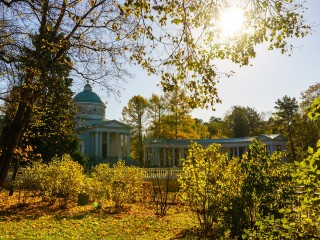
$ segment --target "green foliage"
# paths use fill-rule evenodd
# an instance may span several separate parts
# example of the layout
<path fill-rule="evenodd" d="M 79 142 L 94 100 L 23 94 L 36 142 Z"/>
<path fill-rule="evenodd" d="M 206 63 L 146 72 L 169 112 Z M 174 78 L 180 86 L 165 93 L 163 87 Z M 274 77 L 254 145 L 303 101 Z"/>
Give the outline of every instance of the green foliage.
<path fill-rule="evenodd" d="M 166 112 L 168 107 L 167 102 L 164 96 L 159 96 L 153 93 L 151 97 L 148 101 L 148 118 L 150 118 L 150 124 L 148 128 L 148 133 L 149 137 L 159 139 L 159 138 L 163 138 L 162 129 L 164 126 L 164 124 L 162 120 L 163 116 Z"/>
<path fill-rule="evenodd" d="M 313 120 L 315 120 L 319 118 L 320 114 L 320 98 L 316 98 L 312 103 L 307 109 L 309 111 L 308 113 L 308 117 Z"/>
<path fill-rule="evenodd" d="M 133 97 L 129 100 L 128 105 L 124 107 L 122 111 L 123 121 L 128 124 L 132 127 L 131 132 L 131 157 L 138 160 L 141 164 L 143 160 L 143 144 L 144 140 L 143 137 L 145 133 L 145 126 L 147 119 L 147 114 L 148 100 L 139 95 Z"/>
<path fill-rule="evenodd" d="M 39 96 L 33 105 L 30 122 L 22 138 L 22 146 L 32 146 L 34 154 L 40 154 L 44 162 L 49 162 L 52 158 L 56 156 L 60 157 L 64 154 L 71 154 L 77 151 L 78 147 L 78 139 L 74 130 L 75 126 L 75 108 L 72 99 L 73 92 L 70 89 L 73 81 L 69 76 L 71 69 L 71 62 L 69 57 L 62 55 L 60 61 L 53 64 L 48 71 L 45 76 L 42 76 L 42 82 L 33 87 L 37 89 Z M 27 75 L 24 73 L 19 75 L 19 81 L 12 86 L 6 99 L 5 105 L 6 121 L 9 126 L 18 110 L 19 102 L 22 101 L 22 93 L 25 87 Z M 25 47 L 24 51 L 26 62 L 21 63 L 21 68 L 30 68 L 34 63 L 36 57 L 34 51 Z M 63 37 L 62 33 L 52 37 L 51 32 L 46 35 L 48 44 L 57 44 Z M 52 49 L 48 49 L 43 56 L 42 61 L 49 62 L 52 57 Z M 33 34 L 32 39 L 33 48 L 39 36 Z"/>
<path fill-rule="evenodd" d="M 275 121 L 281 126 L 282 125 L 288 138 L 289 144 L 288 149 L 290 150 L 288 153 L 288 158 L 293 161 L 299 160 L 297 158 L 297 157 L 295 149 L 294 138 L 294 123 L 297 117 L 298 109 L 298 104 L 295 98 L 288 97 L 286 94 L 282 99 L 278 99 L 275 103 L 275 109 L 278 110 L 274 113 L 275 117 Z"/>
<path fill-rule="evenodd" d="M 174 87 L 171 92 L 167 93 L 163 96 L 158 96 L 154 94 L 152 96 L 149 100 L 148 107 L 148 116 L 149 124 L 147 134 L 148 138 L 176 139 L 201 139 L 206 138 L 210 135 L 207 130 L 207 126 L 199 119 L 195 119 L 191 117 L 191 108 L 188 103 L 190 99 L 182 89 L 178 87 Z"/>
<path fill-rule="evenodd" d="M 111 190 L 112 178 L 112 170 L 109 166 L 108 164 L 100 164 L 95 166 L 91 169 L 90 175 L 87 179 L 86 177 L 84 192 L 88 194 L 92 200 L 101 204 L 102 199 L 109 199 L 111 198 L 111 194 L 112 188 Z"/>
<path fill-rule="evenodd" d="M 225 222 L 230 229 L 232 237 L 241 237 L 245 229 L 247 233 L 249 232 L 254 235 L 258 231 L 267 232 L 267 226 L 260 227 L 262 221 L 266 219 L 281 219 L 284 213 L 278 212 L 282 209 L 290 209 L 296 203 L 295 190 L 295 186 L 291 178 L 291 164 L 283 163 L 284 155 L 275 151 L 271 156 L 266 153 L 265 145 L 255 140 L 249 147 L 248 153 L 244 155 L 240 163 L 241 167 L 241 171 L 244 175 L 244 178 L 239 197 L 233 199 L 231 204 L 225 214 Z M 277 233 L 273 232 L 274 237 L 278 237 Z"/>
<path fill-rule="evenodd" d="M 91 175 L 87 180 L 88 185 L 86 189 L 86 193 L 100 203 L 103 199 L 112 200 L 114 203 L 116 208 L 122 208 L 126 203 L 130 203 L 141 200 L 141 195 L 143 192 L 142 185 L 143 187 L 144 174 L 143 170 L 138 168 L 129 166 L 125 166 L 124 161 L 120 161 L 114 165 L 111 169 L 108 164 L 100 164 L 92 168 Z"/>
<path fill-rule="evenodd" d="M 309 156 L 302 161 L 294 164 L 282 164 L 275 169 L 268 172 L 274 172 L 280 177 L 277 181 L 279 187 L 272 189 L 265 188 L 266 193 L 274 199 L 269 203 L 271 207 L 268 215 L 263 212 L 259 212 L 256 216 L 253 227 L 245 229 L 242 238 L 251 239 L 319 239 L 320 235 L 320 230 L 319 226 L 320 218 L 319 219 L 320 210 L 319 206 L 320 200 L 319 195 L 320 177 L 320 172 L 318 169 L 320 162 L 319 158 L 320 154 L 320 150 L 315 152 L 311 147 L 309 150 Z M 263 188 L 268 187 L 264 183 Z"/>
<path fill-rule="evenodd" d="M 142 193 L 143 180 L 145 175 L 143 170 L 136 167 L 129 166 L 125 166 L 124 161 L 120 161 L 114 165 L 113 169 L 112 186 L 112 199 L 115 203 L 115 207 L 122 207 L 126 203 L 131 203 L 141 199 L 140 196 Z"/>
<path fill-rule="evenodd" d="M 31 195 L 32 191 L 39 191 L 41 188 L 41 183 L 40 179 L 42 174 L 44 170 L 44 166 L 43 164 L 38 162 L 34 162 L 31 168 L 30 166 L 29 166 L 22 170 L 22 174 L 13 182 L 14 189 L 18 190 L 19 194 L 19 200 L 20 202 L 20 197 L 22 194 L 22 203 L 25 204 L 29 195 Z"/>
<path fill-rule="evenodd" d="M 204 148 L 200 145 L 194 143 L 190 145 L 188 157 L 183 161 L 183 174 L 178 178 L 181 185 L 181 193 L 184 201 L 197 216 L 201 229 L 205 232 L 211 232 L 213 229 L 213 225 L 221 220 L 224 211 L 232 199 L 240 195 L 240 193 L 242 182 L 242 176 L 240 167 L 236 160 L 228 161 L 227 156 L 219 151 L 220 146 L 216 144 L 212 144 L 208 148 Z"/>
<path fill-rule="evenodd" d="M 298 225 L 300 231 L 302 231 L 298 233 L 313 239 L 320 238 L 320 228 L 319 226 L 320 220 L 320 169 L 320 140 L 317 145 L 317 150 L 310 148 L 308 149 L 309 156 L 300 162 L 295 162 L 296 166 L 296 171 L 292 175 L 294 179 L 297 186 L 302 186 L 299 193 L 300 207 L 299 209 L 300 213 L 300 225 Z"/>
<path fill-rule="evenodd" d="M 249 107 L 233 106 L 230 112 L 224 117 L 223 122 L 224 129 L 224 134 L 228 136 L 229 137 L 238 137 L 255 136 L 261 134 L 262 126 L 262 119 L 260 115 L 254 109 Z"/>
<path fill-rule="evenodd" d="M 287 38 L 307 36 L 310 28 L 303 19 L 303 4 L 290 1 L 277 0 L 255 1 L 248 5 L 245 1 L 237 5 L 244 10 L 244 15 L 249 17 L 244 23 L 243 29 L 250 29 L 231 41 L 224 41 L 219 24 L 220 13 L 226 8 L 235 5 L 234 1 L 224 1 L 218 4 L 212 1 L 131 1 L 107 1 L 103 0 L 91 1 L 36 1 L 31 4 L 25 0 L 19 1 L 1 1 L 0 5 L 5 10 L 1 12 L 3 38 L 1 38 L 0 53 L 0 71 L 8 86 L 14 85 L 22 80 L 20 76 L 24 77 L 18 105 L 10 123 L 4 140 L 9 139 L 4 145 L 0 160 L 0 186 L 2 186 L 14 153 L 32 119 L 32 114 L 40 101 L 45 101 L 43 90 L 56 67 L 74 69 L 74 73 L 84 78 L 98 82 L 108 89 L 115 90 L 108 80 L 110 75 L 117 80 L 129 75 L 125 68 L 127 61 L 140 65 L 150 74 L 161 74 L 161 86 L 166 91 L 171 91 L 178 86 L 184 86 L 189 97 L 188 105 L 193 108 L 213 106 L 220 101 L 216 85 L 220 72 L 216 69 L 215 60 L 228 59 L 240 65 L 248 65 L 251 58 L 256 57 L 255 46 L 264 42 L 269 42 L 269 49 L 279 48 L 283 54 L 293 47 L 287 42 Z M 137 157 L 142 160 L 141 148 Z M 72 56 L 72 60 L 64 57 L 68 55 Z"/>
<path fill-rule="evenodd" d="M 40 184 L 41 190 L 44 195 L 52 198 L 61 197 L 68 199 L 76 196 L 81 192 L 83 183 L 84 182 L 83 167 L 75 161 L 71 159 L 70 155 L 63 155 L 61 159 L 59 158 L 54 158 L 48 165 L 44 167 L 40 177 Z"/>
<path fill-rule="evenodd" d="M 189 155 L 183 164 L 184 174 L 179 177 L 183 199 L 197 217 L 201 228 L 207 234 L 214 232 L 216 238 L 228 237 L 235 239 L 318 239 L 320 234 L 319 223 L 319 206 L 320 200 L 318 195 L 320 180 L 320 172 L 318 168 L 320 164 L 320 150 L 314 153 L 311 148 L 309 152 L 310 156 L 303 161 L 294 164 L 283 162 L 284 154 L 277 152 L 270 155 L 266 152 L 265 145 L 255 140 L 250 146 L 247 154 L 240 161 L 234 160 L 228 161 L 225 155 L 220 154 L 219 145 L 212 145 L 205 149 L 196 144 L 191 144 Z M 303 188 L 297 188 L 297 185 L 303 185 Z"/>
<path fill-rule="evenodd" d="M 18 179 L 15 184 L 19 191 L 23 189 L 29 190 L 31 189 L 40 191 L 43 197 L 49 197 L 53 201 L 57 198 L 63 198 L 66 200 L 77 197 L 77 196 L 82 190 L 82 186 L 84 181 L 83 168 L 81 165 L 71 159 L 70 155 L 64 155 L 60 158 L 54 158 L 49 164 L 35 163 L 32 167 L 28 167 L 24 170 L 22 175 Z"/>
<path fill-rule="evenodd" d="M 221 118 L 218 118 L 211 116 L 209 122 L 205 123 L 205 124 L 207 127 L 209 133 L 209 137 L 212 138 L 222 138 L 224 136 L 223 133 L 223 122 Z"/>

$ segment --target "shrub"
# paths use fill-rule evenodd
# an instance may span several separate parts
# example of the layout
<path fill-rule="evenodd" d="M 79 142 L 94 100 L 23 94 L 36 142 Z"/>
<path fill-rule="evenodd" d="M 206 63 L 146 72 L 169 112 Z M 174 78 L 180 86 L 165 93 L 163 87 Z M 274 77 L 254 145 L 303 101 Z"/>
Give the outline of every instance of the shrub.
<path fill-rule="evenodd" d="M 144 192 L 142 188 L 144 180 L 144 175 L 143 170 L 139 169 L 140 168 L 125 166 L 124 161 L 120 161 L 115 164 L 113 168 L 110 168 L 108 164 L 99 164 L 92 168 L 91 173 L 91 178 L 88 179 L 90 188 L 89 193 L 96 201 L 101 202 L 102 199 L 110 199 L 115 203 L 115 207 L 120 208 L 126 203 L 131 203 L 141 199 L 140 195 Z"/>
<path fill-rule="evenodd" d="M 71 199 L 69 198 L 76 197 L 81 192 L 82 186 L 84 181 L 83 168 L 80 164 L 76 162 L 71 159 L 70 155 L 64 155 L 60 158 L 55 158 L 49 163 L 41 180 L 41 187 L 44 192 L 44 195 L 52 198 L 61 197 L 67 199 Z"/>
<path fill-rule="evenodd" d="M 86 179 L 86 186 L 85 190 L 87 194 L 89 194 L 90 198 L 95 201 L 101 204 L 102 199 L 111 199 L 111 195 L 112 187 L 111 189 L 113 174 L 112 169 L 110 168 L 108 164 L 103 163 L 95 166 L 91 169 L 91 173 L 89 178 Z"/>
<path fill-rule="evenodd" d="M 189 148 L 189 152 L 188 156 L 183 163 L 183 174 L 178 178 L 181 185 L 181 194 L 184 201 L 197 216 L 201 228 L 205 233 L 209 233 L 213 231 L 213 226 L 214 222 L 218 222 L 223 215 L 224 208 L 229 205 L 230 201 L 234 198 L 240 195 L 240 193 L 242 182 L 242 176 L 239 165 L 236 160 L 228 161 L 227 155 L 220 152 L 220 145 L 216 144 L 213 144 L 205 148 L 198 144 L 194 143 Z"/>
<path fill-rule="evenodd" d="M 154 201 L 156 211 L 155 214 L 161 217 L 164 217 L 167 213 L 167 212 L 171 207 L 172 206 L 176 204 L 177 196 L 177 191 L 179 187 L 176 179 L 172 178 L 170 173 L 171 169 L 167 169 L 166 174 L 167 175 L 162 177 L 158 176 L 150 176 L 151 181 L 152 185 L 152 191 L 153 203 Z"/>
<path fill-rule="evenodd" d="M 259 232 L 268 232 L 267 225 L 262 225 L 264 219 L 272 223 L 268 228 L 275 222 L 271 219 L 279 219 L 283 218 L 284 214 L 280 209 L 288 209 L 297 204 L 295 190 L 291 175 L 292 169 L 292 165 L 288 163 L 283 163 L 283 154 L 277 152 L 271 155 L 267 154 L 265 148 L 265 144 L 255 141 L 249 146 L 249 151 L 243 157 L 240 162 L 241 170 L 244 175 L 244 179 L 241 188 L 241 194 L 232 200 L 230 205 L 225 212 L 224 217 L 224 222 L 230 230 L 231 237 L 240 238 L 248 234 L 248 232 L 255 234 Z M 273 231 L 274 237 L 278 235 Z M 245 234 L 244 229 L 247 229 Z"/>
<path fill-rule="evenodd" d="M 34 163 L 32 167 L 27 167 L 19 178 L 15 183 L 15 187 L 20 191 L 23 190 L 27 191 L 34 190 L 39 190 L 43 197 L 49 197 L 52 202 L 58 197 L 63 198 L 67 200 L 77 196 L 81 191 L 84 180 L 83 170 L 82 166 L 78 163 L 72 160 L 69 155 L 64 155 L 60 158 L 55 158 L 48 164 L 38 163 Z"/>
<path fill-rule="evenodd" d="M 239 224 L 245 219 L 233 213 L 234 224 L 241 228 L 239 232 L 233 232 L 235 236 L 241 237 L 247 239 L 320 239 L 320 210 L 319 206 L 320 200 L 318 193 L 320 185 L 320 150 L 315 151 L 309 147 L 309 156 L 300 162 L 295 162 L 295 164 L 283 163 L 281 154 L 276 153 L 271 156 L 264 154 L 264 146 L 254 143 L 250 147 L 249 154 L 244 158 L 242 163 L 243 169 L 247 174 L 243 187 L 242 193 L 239 202 L 242 204 L 234 205 L 233 209 L 239 209 L 243 212 L 247 219 L 247 224 Z M 242 235 L 239 234 L 242 230 Z"/>
<path fill-rule="evenodd" d="M 26 204 L 27 197 L 30 196 L 33 191 L 40 191 L 41 189 L 41 185 L 40 178 L 43 174 L 45 165 L 40 162 L 34 162 L 32 167 L 30 166 L 25 167 L 27 168 L 22 169 L 21 173 L 17 179 L 13 182 L 13 185 L 14 189 L 18 190 L 19 196 L 19 202 L 21 198 L 22 196 L 22 204 Z"/>
<path fill-rule="evenodd" d="M 141 199 L 140 195 L 141 195 L 143 191 L 142 186 L 143 188 L 144 177 L 145 175 L 142 169 L 135 167 L 130 166 L 125 166 L 124 161 L 120 161 L 115 164 L 113 169 L 112 188 L 112 193 L 111 197 L 114 202 L 116 207 L 122 207 L 126 203 L 131 203 Z"/>

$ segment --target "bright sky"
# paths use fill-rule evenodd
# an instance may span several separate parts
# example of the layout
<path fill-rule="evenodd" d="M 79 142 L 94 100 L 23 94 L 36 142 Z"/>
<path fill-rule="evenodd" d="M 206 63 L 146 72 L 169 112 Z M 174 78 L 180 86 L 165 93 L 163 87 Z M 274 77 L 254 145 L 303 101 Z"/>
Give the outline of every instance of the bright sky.
<path fill-rule="evenodd" d="M 256 58 L 252 60 L 252 66 L 244 67 L 240 68 L 235 65 L 229 64 L 221 65 L 221 71 L 236 71 L 235 76 L 228 78 L 222 78 L 218 85 L 218 90 L 222 103 L 215 106 L 216 111 L 198 109 L 193 111 L 193 117 L 200 118 L 207 122 L 211 116 L 222 117 L 232 106 L 237 105 L 254 108 L 259 112 L 263 112 L 274 111 L 274 104 L 276 100 L 286 95 L 300 99 L 300 93 L 305 90 L 310 86 L 320 81 L 320 0 L 306 0 L 306 6 L 305 19 L 311 24 L 316 25 L 312 34 L 302 39 L 294 40 L 295 48 L 290 58 L 288 55 L 282 55 L 279 50 L 271 51 L 267 51 L 265 46 L 259 46 Z M 157 85 L 160 78 L 156 77 L 149 77 L 146 73 L 139 69 L 133 68 L 134 78 L 122 84 L 123 89 L 120 99 L 116 100 L 113 96 L 109 96 L 102 90 L 97 85 L 93 85 L 93 90 L 100 95 L 103 102 L 107 101 L 106 118 L 120 120 L 122 108 L 127 105 L 129 99 L 135 95 L 140 95 L 148 99 L 154 93 L 160 94 L 160 89 Z M 76 91 L 82 91 L 83 86 L 76 86 Z"/>

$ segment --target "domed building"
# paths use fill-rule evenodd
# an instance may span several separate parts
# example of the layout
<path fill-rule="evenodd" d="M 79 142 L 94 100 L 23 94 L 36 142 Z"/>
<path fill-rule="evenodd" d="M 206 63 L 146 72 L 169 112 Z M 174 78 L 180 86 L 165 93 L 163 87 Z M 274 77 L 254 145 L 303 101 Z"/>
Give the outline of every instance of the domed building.
<path fill-rule="evenodd" d="M 76 130 L 79 134 L 80 144 L 80 151 L 88 157 L 92 166 L 100 163 L 114 163 L 120 160 L 128 161 L 130 157 L 130 126 L 122 123 L 116 120 L 109 120 L 105 119 L 105 111 L 106 107 L 97 94 L 91 90 L 92 88 L 88 82 L 84 87 L 84 90 L 74 96 L 73 101 L 77 108 L 76 125 Z"/>

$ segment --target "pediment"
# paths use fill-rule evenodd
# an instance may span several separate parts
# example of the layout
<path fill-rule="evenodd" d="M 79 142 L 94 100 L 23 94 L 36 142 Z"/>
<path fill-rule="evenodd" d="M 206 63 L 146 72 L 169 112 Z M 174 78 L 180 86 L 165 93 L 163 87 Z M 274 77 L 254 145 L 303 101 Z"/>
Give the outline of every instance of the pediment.
<path fill-rule="evenodd" d="M 259 136 L 255 139 L 262 141 L 286 141 L 286 138 L 281 134 L 263 134 Z"/>
<path fill-rule="evenodd" d="M 94 124 L 92 127 L 99 127 L 116 128 L 128 129 L 132 128 L 128 125 L 123 123 L 116 120 L 103 120 L 99 122 Z"/>

